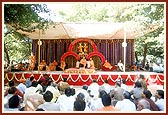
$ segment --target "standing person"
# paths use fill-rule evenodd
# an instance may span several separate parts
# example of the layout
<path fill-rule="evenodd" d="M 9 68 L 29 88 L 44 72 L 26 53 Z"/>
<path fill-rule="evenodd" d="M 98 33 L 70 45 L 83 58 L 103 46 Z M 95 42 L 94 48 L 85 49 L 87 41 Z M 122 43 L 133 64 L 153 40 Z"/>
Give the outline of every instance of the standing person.
<path fill-rule="evenodd" d="M 32 51 L 31 54 L 30 59 L 30 63 L 29 67 L 30 65 L 30 70 L 34 70 L 35 66 L 36 59 Z"/>
<path fill-rule="evenodd" d="M 150 60 L 149 67 L 150 72 L 153 72 L 153 62 L 154 61 Z"/>
<path fill-rule="evenodd" d="M 145 68 L 148 72 L 149 70 L 149 63 L 148 60 L 145 66 Z"/>

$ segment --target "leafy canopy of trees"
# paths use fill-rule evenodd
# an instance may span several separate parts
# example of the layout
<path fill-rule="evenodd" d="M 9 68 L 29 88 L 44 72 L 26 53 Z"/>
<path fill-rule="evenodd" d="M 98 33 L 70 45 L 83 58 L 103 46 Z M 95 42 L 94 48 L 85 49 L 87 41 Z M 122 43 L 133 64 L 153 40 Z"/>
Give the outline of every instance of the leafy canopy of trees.
<path fill-rule="evenodd" d="M 154 55 L 157 59 L 157 57 L 164 58 L 164 40 L 165 36 L 164 29 L 164 23 L 165 18 L 164 16 L 165 4 L 152 4 L 118 3 L 114 3 L 110 2 L 108 3 L 89 3 L 73 4 L 72 7 L 67 10 L 61 9 L 56 11 L 62 19 L 62 22 L 123 22 L 130 26 L 126 29 L 133 31 L 140 31 L 143 36 L 136 38 L 135 46 L 136 56 L 137 61 L 139 57 L 143 57 L 143 65 L 145 62 L 147 55 Z M 8 30 L 5 34 L 5 42 L 4 46 L 5 46 L 6 57 L 10 57 L 12 60 L 17 54 L 23 52 L 23 53 L 19 55 L 23 57 L 27 57 L 30 53 L 31 49 L 31 40 L 27 40 L 27 39 L 24 35 L 20 35 L 15 31 L 20 29 L 23 31 L 27 31 L 29 32 L 34 31 L 34 28 L 42 28 L 46 27 L 47 23 L 51 21 L 50 16 L 43 18 L 39 16 L 40 12 L 50 13 L 46 5 L 42 4 L 4 4 L 4 21 L 6 25 L 10 25 L 14 28 L 6 29 Z M 149 33 L 148 34 L 144 33 L 144 30 L 149 29 L 154 27 L 151 25 L 158 25 L 158 28 L 156 30 Z M 33 23 L 39 23 L 35 26 L 30 25 Z M 20 43 L 16 43 L 20 41 Z"/>
<path fill-rule="evenodd" d="M 42 12 L 44 13 L 48 13 L 49 11 L 46 6 L 47 5 L 41 4 L 4 4 L 4 25 L 5 23 L 4 30 L 4 58 L 9 64 L 11 60 L 14 60 L 19 61 L 23 59 L 28 59 L 30 55 L 31 49 L 31 40 L 24 35 L 21 34 L 17 32 L 17 30 L 21 30 L 26 32 L 30 32 L 34 31 L 34 29 L 38 28 L 42 28 L 46 25 L 49 20 L 43 18 L 38 15 L 38 14 Z M 31 24 L 33 23 L 36 23 L 36 25 Z"/>
<path fill-rule="evenodd" d="M 143 61 L 143 66 L 145 63 L 147 54 L 148 55 L 152 55 L 156 58 L 152 59 L 154 60 L 157 58 L 162 58 L 163 60 L 164 54 L 164 42 L 163 42 L 165 38 L 164 27 L 164 19 L 165 21 L 164 12 L 165 8 L 164 10 L 165 5 L 163 4 L 146 4 L 116 3 L 111 3 L 99 4 L 88 3 L 84 4 L 76 4 L 72 7 L 71 11 L 66 11 L 60 10 L 59 13 L 66 22 L 116 22 L 120 22 L 127 23 L 127 25 L 131 25 L 126 29 L 129 30 L 136 31 L 140 31 L 141 35 L 141 37 L 137 37 L 135 40 L 135 49 L 136 61 L 140 61 L 139 60 Z M 153 28 L 153 25 L 158 25 L 158 28 L 154 31 L 148 33 L 148 34 L 144 33 L 145 31 L 143 30 L 149 30 Z"/>

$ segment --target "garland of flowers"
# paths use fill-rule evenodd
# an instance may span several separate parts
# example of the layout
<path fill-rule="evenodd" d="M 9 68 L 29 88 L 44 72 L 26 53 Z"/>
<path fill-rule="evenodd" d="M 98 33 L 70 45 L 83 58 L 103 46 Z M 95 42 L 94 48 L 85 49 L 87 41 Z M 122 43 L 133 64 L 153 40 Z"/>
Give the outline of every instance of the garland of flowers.
<path fill-rule="evenodd" d="M 159 75 L 157 74 L 156 78 L 157 76 L 157 80 L 162 81 L 160 82 L 164 82 L 164 80 L 160 79 Z"/>
<path fill-rule="evenodd" d="M 79 79 L 83 81 L 81 82 L 87 82 L 90 78 L 90 80 L 94 80 L 92 78 L 92 76 L 90 73 L 89 76 L 86 80 L 82 78 L 81 74 L 80 73 L 75 81 L 70 73 L 67 79 L 68 80 L 72 80 L 72 82 L 78 82 Z M 164 82 L 165 81 L 161 79 L 158 73 L 156 76 L 156 78 L 151 78 L 151 77 L 149 74 L 145 76 L 145 81 L 147 81 L 147 80 L 152 82 L 156 82 L 158 79 L 160 82 Z M 13 80 L 15 78 L 16 81 L 20 81 L 19 80 L 14 72 L 11 78 L 12 79 L 9 79 L 8 74 L 7 72 L 5 75 L 5 78 L 3 79 L 7 79 L 9 81 Z M 60 74 L 58 78 L 56 79 L 58 80 L 54 80 L 53 76 L 51 73 L 49 77 L 54 81 L 57 82 L 61 79 L 62 81 L 63 79 L 62 74 Z M 122 79 L 121 75 L 119 74 L 117 79 L 116 80 L 112 79 L 111 75 L 108 75 L 107 81 L 108 79 L 109 81 L 109 79 L 114 82 L 118 81 L 118 80 Z M 128 74 L 128 78 L 127 76 L 126 81 L 129 79 L 132 81 L 130 82 L 134 82 L 134 81 L 130 74 Z M 97 81 L 102 80 L 100 81 L 104 81 L 102 76 L 101 75 L 100 73 L 97 80 Z M 21 79 L 26 79 L 24 75 L 24 73 L 22 73 L 22 75 L 20 79 L 23 78 Z M 36 81 L 39 81 L 41 79 L 42 75 L 42 72 L 39 77 Z M 33 72 L 30 77 L 35 75 L 33 74 Z"/>
<path fill-rule="evenodd" d="M 52 81 L 58 82 L 60 79 L 63 80 L 63 78 L 61 74 L 59 76 L 57 80 L 53 80 L 55 79 L 53 77 L 51 73 L 50 75 L 50 79 L 51 77 Z"/>
<path fill-rule="evenodd" d="M 91 75 L 89 73 L 89 76 L 86 80 L 82 79 L 81 73 L 79 76 L 82 81 L 85 82 L 87 82 L 90 78 L 91 80 Z"/>

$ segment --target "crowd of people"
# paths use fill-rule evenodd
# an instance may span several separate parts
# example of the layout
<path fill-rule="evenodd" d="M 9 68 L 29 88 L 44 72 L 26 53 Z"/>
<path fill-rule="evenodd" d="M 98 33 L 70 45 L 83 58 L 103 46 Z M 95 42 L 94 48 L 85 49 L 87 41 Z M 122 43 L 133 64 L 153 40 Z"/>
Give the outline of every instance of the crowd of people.
<path fill-rule="evenodd" d="M 126 85 L 126 80 L 122 79 L 116 82 L 116 86 L 109 85 L 108 80 L 104 80 L 104 84 L 100 86 L 95 78 L 90 85 L 84 85 L 81 87 L 75 88 L 71 85 L 69 85 L 67 79 L 65 78 L 61 81 L 57 83 L 50 78 L 47 74 L 44 74 L 38 81 L 32 76 L 26 79 L 20 79 L 17 85 L 12 79 L 5 87 L 4 92 L 4 111 L 56 111 L 54 112 L 63 111 L 120 111 L 124 112 L 147 111 L 165 111 L 164 104 L 165 106 L 164 97 L 164 90 L 156 89 L 155 94 L 152 94 L 147 85 L 144 79 L 144 75 L 140 75 L 135 82 L 134 86 L 130 88 Z"/>

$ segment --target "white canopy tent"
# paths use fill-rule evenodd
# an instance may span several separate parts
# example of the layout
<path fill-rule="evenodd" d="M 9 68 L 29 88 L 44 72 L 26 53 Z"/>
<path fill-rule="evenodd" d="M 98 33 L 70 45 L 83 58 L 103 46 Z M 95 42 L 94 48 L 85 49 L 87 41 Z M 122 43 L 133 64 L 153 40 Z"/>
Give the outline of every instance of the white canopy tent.
<path fill-rule="evenodd" d="M 152 31 L 153 31 L 159 27 L 158 25 L 153 25 L 148 28 L 147 29 L 142 31 L 135 28 L 129 26 L 123 23 L 68 23 L 56 22 L 58 23 L 54 23 L 50 24 L 46 30 L 43 30 L 35 29 L 35 31 L 30 33 L 21 31 L 22 30 L 18 30 L 18 32 L 24 34 L 28 37 L 32 39 L 38 39 L 40 44 L 40 42 L 40 40 L 45 39 L 75 39 L 79 38 L 98 39 L 124 39 L 123 45 L 124 49 L 124 70 L 125 72 L 125 67 L 126 49 L 126 39 L 134 39 L 139 36 L 141 36 Z M 39 46 L 39 59 L 38 59 L 40 62 L 40 45 Z M 132 28 L 130 29 L 125 29 L 127 28 Z"/>
<path fill-rule="evenodd" d="M 123 23 L 66 23 L 58 22 L 49 25 L 48 29 L 41 31 L 40 32 L 40 39 L 74 39 L 81 38 L 98 39 L 124 39 L 124 27 L 127 26 Z M 140 30 L 134 31 L 130 31 L 133 30 L 137 30 L 135 29 L 128 30 L 127 28 L 126 33 L 127 33 L 126 38 L 129 39 L 134 39 L 137 37 L 142 35 L 142 33 Z M 22 30 L 19 30 L 17 31 L 28 36 L 29 38 L 34 39 L 39 39 L 39 30 L 37 29 L 35 29 L 35 31 L 31 33 L 20 31 Z M 157 26 L 152 26 L 152 29 L 150 28 L 146 30 L 143 31 L 143 34 L 150 32 L 159 27 Z"/>

